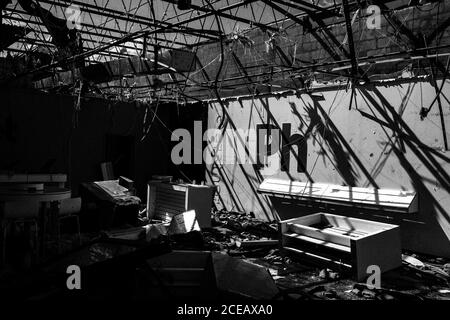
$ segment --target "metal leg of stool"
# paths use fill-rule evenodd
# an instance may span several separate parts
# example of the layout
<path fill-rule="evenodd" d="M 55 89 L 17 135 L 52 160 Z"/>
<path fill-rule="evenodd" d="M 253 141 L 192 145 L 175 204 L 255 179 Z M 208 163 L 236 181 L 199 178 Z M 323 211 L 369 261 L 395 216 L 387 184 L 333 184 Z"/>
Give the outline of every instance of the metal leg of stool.
<path fill-rule="evenodd" d="M 56 229 L 57 235 L 56 233 L 57 245 L 57 251 L 59 255 L 61 251 L 61 220 L 63 219 L 57 218 L 56 225 Z"/>
<path fill-rule="evenodd" d="M 6 240 L 7 228 L 8 224 L 5 222 L 1 224 L 1 242 L 2 240 L 1 248 L 1 252 L 0 259 L 1 259 L 0 263 L 0 267 L 3 267 L 6 263 Z"/>
<path fill-rule="evenodd" d="M 36 219 L 30 219 L 24 218 L 26 219 L 20 219 L 13 222 L 15 226 L 21 225 L 23 229 L 22 237 L 26 238 L 26 246 L 24 249 L 23 258 L 23 262 L 25 266 L 30 267 L 36 262 L 36 252 L 35 248 L 36 244 L 34 242 L 36 241 L 35 237 L 37 229 L 36 223 Z M 34 234 L 32 237 L 32 224 L 36 229 L 34 230 Z"/>
<path fill-rule="evenodd" d="M 41 227 L 40 234 L 40 259 L 45 259 L 46 255 L 46 228 L 47 220 L 45 211 L 43 212 L 40 217 L 40 223 Z"/>
<path fill-rule="evenodd" d="M 76 218 L 77 227 L 78 239 L 78 243 L 80 247 L 81 245 L 81 233 L 80 220 L 78 215 L 73 216 Z"/>
<path fill-rule="evenodd" d="M 34 225 L 35 229 L 34 234 L 34 251 L 36 265 L 40 263 L 39 246 L 39 235 L 38 222 L 37 220 L 33 220 Z"/>

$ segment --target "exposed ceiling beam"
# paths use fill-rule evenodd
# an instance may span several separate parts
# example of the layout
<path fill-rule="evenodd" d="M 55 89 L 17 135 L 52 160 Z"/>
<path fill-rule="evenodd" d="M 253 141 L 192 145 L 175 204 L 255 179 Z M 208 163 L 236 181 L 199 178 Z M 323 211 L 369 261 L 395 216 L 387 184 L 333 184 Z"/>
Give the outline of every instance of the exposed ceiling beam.
<path fill-rule="evenodd" d="M 273 1 L 296 9 L 301 10 L 311 15 L 311 14 L 315 15 L 322 14 L 323 17 L 341 17 L 341 14 L 339 13 L 339 9 L 333 6 L 330 6 L 330 8 L 324 8 L 313 4 L 309 2 L 298 0 L 271 0 Z"/>
<path fill-rule="evenodd" d="M 349 5 L 348 0 L 342 0 L 344 14 L 345 20 L 345 24 L 347 33 L 347 37 L 352 67 L 352 75 L 354 76 L 357 74 L 358 68 L 356 55 L 353 36 L 353 30 L 352 30 L 350 14 L 349 9 Z"/>
<path fill-rule="evenodd" d="M 140 15 L 134 14 L 130 16 L 125 12 L 120 11 L 105 7 L 100 7 L 87 3 L 78 1 L 66 0 L 53 1 L 51 0 L 39 0 L 39 2 L 62 7 L 62 3 L 69 5 L 74 4 L 79 5 L 85 12 L 120 20 L 137 23 L 143 25 L 147 27 L 151 26 L 156 27 L 169 27 L 172 25 L 171 23 L 159 20 L 154 20 L 148 17 Z M 200 35 L 205 38 L 211 39 L 218 39 L 218 33 L 214 30 L 202 30 L 191 28 L 187 26 L 179 26 L 179 30 L 174 31 L 182 31 L 187 33 L 191 33 L 196 35 Z"/>
<path fill-rule="evenodd" d="M 39 72 L 59 66 L 63 64 L 72 63 L 79 60 L 84 59 L 91 56 L 115 46 L 119 45 L 128 41 L 134 41 L 135 39 L 158 33 L 165 30 L 167 28 L 160 28 L 153 30 L 147 28 L 147 29 L 131 33 L 123 37 L 108 44 L 84 52 L 47 65 L 29 71 L 23 74 L 17 75 L 16 78 L 19 78 L 26 75 L 34 73 Z M 255 1 L 257 0 L 245 0 L 245 1 L 234 4 L 215 11 L 211 12 L 172 24 L 171 28 L 184 25 L 191 22 L 216 13 L 229 10 Z"/>
<path fill-rule="evenodd" d="M 285 15 L 293 21 L 297 23 L 303 27 L 306 31 L 308 31 L 308 27 L 306 23 L 303 19 L 301 19 L 274 3 L 270 0 L 263 0 L 261 1 L 281 13 Z M 311 32 L 311 33 L 314 37 L 334 60 L 340 60 L 340 56 L 320 37 L 315 31 Z"/>
<path fill-rule="evenodd" d="M 90 37 L 86 37 L 86 35 L 90 35 L 97 36 L 97 34 L 93 32 L 85 32 L 87 31 L 81 33 L 85 36 L 82 38 L 84 43 L 91 43 L 95 45 L 101 44 L 104 45 L 109 43 L 103 40 L 97 40 Z M 15 21 L 23 22 L 27 22 L 27 26 L 31 27 L 35 25 L 42 25 L 38 22 L 30 21 L 23 19 L 17 19 L 17 17 Z M 147 43 L 148 46 L 157 46 L 164 49 L 172 49 L 176 48 L 176 47 L 159 44 Z M 33 31 L 43 35 L 45 40 L 45 36 L 51 36 L 49 32 L 44 30 L 35 30 Z M 126 45 L 127 44 L 122 44 L 121 47 L 133 50 L 139 50 L 139 48 L 134 47 Z M 26 37 L 30 41 L 38 41 L 43 39 L 38 38 Z M 121 38 L 117 36 L 111 36 L 105 38 L 116 40 Z M 143 41 L 135 41 L 138 45 L 143 45 Z M 42 43 L 51 46 L 54 45 L 50 42 L 46 43 Z M 85 47 L 88 49 L 90 47 Z M 4 49 L 7 50 L 9 49 Z M 109 52 L 111 51 L 106 51 Z"/>
<path fill-rule="evenodd" d="M 100 34 L 92 31 L 86 30 L 82 28 L 79 33 L 83 33 L 88 34 L 95 36 L 108 38 L 117 40 L 122 36 L 129 34 L 124 31 L 107 27 L 101 26 L 95 26 L 87 24 L 82 23 L 82 26 L 93 29 L 99 29 L 99 30 L 116 34 L 119 34 L 119 36 L 114 36 L 111 34 L 108 35 L 107 33 Z M 8 19 L 14 21 L 29 23 L 33 23 L 40 26 L 46 26 L 42 22 L 37 20 L 35 21 L 28 20 L 23 17 L 21 18 L 12 16 L 8 16 L 3 18 Z M 183 46 L 187 45 L 186 43 L 158 37 L 154 37 L 152 38 L 159 42 L 164 42 L 178 45 Z M 4 10 L 18 14 L 25 15 L 29 15 L 27 12 L 15 9 L 8 8 Z M 174 30 L 170 32 L 175 32 Z"/>
<path fill-rule="evenodd" d="M 262 29 L 267 30 L 278 31 L 278 28 L 272 27 L 265 24 L 254 21 L 231 14 L 225 12 L 257 1 L 259 0 L 244 0 L 244 1 L 236 3 L 217 9 L 213 10 L 205 6 L 201 7 L 193 4 L 190 5 L 192 9 L 206 13 L 180 22 L 178 22 L 184 24 L 200 19 L 215 15 L 216 14 L 221 17 L 248 24 L 256 26 Z M 171 3 L 175 3 L 175 1 L 173 0 L 162 0 Z M 174 24 L 178 26 L 178 23 Z"/>
<path fill-rule="evenodd" d="M 248 24 L 249 25 L 253 25 L 258 27 L 264 30 L 267 30 L 278 31 L 278 28 L 272 27 L 265 24 L 250 20 L 250 19 L 245 18 L 235 15 L 223 12 L 226 10 L 217 10 L 213 11 L 212 9 L 204 7 L 197 6 L 195 5 L 191 5 L 192 8 L 199 11 L 211 14 L 212 15 L 216 14 L 221 17 Z"/>

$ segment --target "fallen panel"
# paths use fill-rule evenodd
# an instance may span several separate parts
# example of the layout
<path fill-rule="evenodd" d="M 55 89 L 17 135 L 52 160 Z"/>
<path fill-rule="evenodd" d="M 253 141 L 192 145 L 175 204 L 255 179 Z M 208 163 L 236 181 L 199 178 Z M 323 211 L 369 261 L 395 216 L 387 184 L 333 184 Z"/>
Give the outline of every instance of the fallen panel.
<path fill-rule="evenodd" d="M 338 206 L 351 207 L 374 210 L 380 210 L 392 212 L 411 213 L 418 212 L 418 198 L 416 192 L 412 191 L 382 189 L 353 187 L 319 183 L 314 183 L 268 178 L 259 186 L 258 192 L 276 197 L 285 197 L 291 199 L 301 200 L 319 204 L 320 203 L 330 204 Z"/>

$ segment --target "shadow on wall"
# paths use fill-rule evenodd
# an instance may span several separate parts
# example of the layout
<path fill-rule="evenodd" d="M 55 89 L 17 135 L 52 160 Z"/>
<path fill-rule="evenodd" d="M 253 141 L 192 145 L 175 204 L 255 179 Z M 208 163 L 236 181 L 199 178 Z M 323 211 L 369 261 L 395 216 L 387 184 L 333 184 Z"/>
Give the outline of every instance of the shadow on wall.
<path fill-rule="evenodd" d="M 324 122 L 319 113 L 319 108 L 321 108 L 318 102 L 314 102 L 314 106 L 309 105 L 305 105 L 304 109 L 306 112 L 310 121 L 309 125 L 307 126 L 306 130 L 302 130 L 302 125 L 298 128 L 302 133 L 306 139 L 312 138 L 321 148 L 321 156 L 329 159 L 334 164 L 336 169 L 347 185 L 352 186 L 356 185 L 356 181 L 358 180 L 358 175 L 352 165 L 350 153 L 346 151 L 344 146 L 345 142 L 341 140 L 341 135 L 336 132 L 336 128 L 330 125 L 332 121 L 328 119 L 327 123 Z M 292 113 L 298 118 L 301 123 L 305 122 L 297 110 L 295 103 L 290 103 Z M 328 147 L 324 149 L 324 143 Z M 316 136 L 318 133 L 319 137 Z"/>
<path fill-rule="evenodd" d="M 424 182 L 438 183 L 448 195 L 450 191 L 450 179 L 449 172 L 437 161 L 437 157 L 444 162 L 450 164 L 450 159 L 438 151 L 422 143 L 413 131 L 402 118 L 400 113 L 389 103 L 385 97 L 376 87 L 370 92 L 364 88 L 360 90 L 368 105 L 374 114 L 379 114 L 381 118 L 365 116 L 382 127 L 390 148 L 386 153 L 388 158 L 391 153 L 395 154 L 402 167 L 409 177 L 419 197 L 420 209 L 419 215 L 405 216 L 383 212 L 361 212 L 357 209 L 346 210 L 345 214 L 367 217 L 369 216 L 376 220 L 398 224 L 403 226 L 403 242 L 405 247 L 429 253 L 449 255 L 449 239 L 450 213 L 448 208 L 444 208 L 439 201 L 430 191 Z M 310 128 L 316 125 L 316 133 L 320 134 L 332 157 L 339 173 L 348 186 L 357 186 L 357 176 L 352 176 L 349 182 L 347 169 L 357 165 L 374 187 L 378 187 L 373 176 L 367 171 L 321 106 L 314 100 L 314 108 L 305 104 L 305 110 L 310 118 Z M 431 177 L 424 177 L 419 174 L 411 162 L 411 154 L 415 156 L 426 169 L 431 173 Z M 327 208 L 338 213 L 343 213 L 342 210 Z M 351 156 L 347 158 L 344 146 Z M 310 213 L 315 210 L 311 208 L 305 210 Z M 378 171 L 382 171 L 383 161 Z M 330 142 L 329 135 L 334 135 Z"/>
<path fill-rule="evenodd" d="M 425 223 L 431 223 L 436 220 L 440 221 L 445 220 L 442 225 L 447 233 L 447 242 L 450 237 L 448 226 L 450 226 L 450 209 L 443 207 L 438 199 L 436 199 L 425 184 L 427 182 L 437 183 L 444 189 L 444 193 L 450 194 L 450 178 L 449 173 L 437 160 L 438 157 L 445 163 L 450 164 L 450 159 L 438 151 L 422 143 L 411 128 L 405 122 L 399 115 L 378 89 L 374 88 L 373 93 L 379 100 L 381 104 L 376 101 L 373 96 L 366 90 L 361 90 L 361 92 L 370 104 L 384 120 L 381 125 L 385 131 L 387 137 L 389 138 L 386 128 L 392 130 L 395 136 L 401 137 L 402 141 L 420 162 L 431 174 L 432 179 L 422 177 L 417 171 L 411 163 L 410 158 L 403 150 L 401 144 L 391 143 L 392 150 L 396 155 L 405 171 L 409 176 L 415 189 L 419 195 L 419 199 L 421 218 L 425 220 Z"/>
<path fill-rule="evenodd" d="M 235 190 L 240 189 L 247 195 L 249 195 L 255 201 L 258 208 L 263 214 L 265 219 L 270 221 L 274 220 L 274 213 L 267 198 L 258 194 L 257 189 L 259 185 L 263 181 L 263 177 L 260 172 L 257 164 L 246 165 L 237 161 L 230 167 L 216 161 L 206 169 L 208 181 L 218 186 L 218 195 L 220 207 L 229 210 L 233 210 L 241 212 L 245 212 L 246 208 L 241 199 L 243 195 L 239 193 Z M 225 111 L 223 126 L 219 128 L 222 132 L 220 143 L 225 139 L 233 139 L 236 143 L 231 145 L 234 153 L 239 155 L 239 144 L 245 152 L 245 155 L 251 158 L 251 152 L 248 148 L 247 142 L 247 137 L 243 136 L 236 129 L 238 128 Z M 240 171 L 245 180 L 245 186 L 240 183 L 236 176 L 236 170 Z M 234 133 L 234 137 L 229 137 L 226 132 L 227 128 L 231 128 Z M 227 198 L 231 201 L 231 208 L 222 197 L 226 191 Z M 215 157 L 216 150 L 211 152 L 211 156 Z M 240 185 L 236 188 L 235 183 Z"/>
<path fill-rule="evenodd" d="M 302 135 L 301 136 L 305 141 L 312 136 L 321 147 L 323 156 L 335 163 L 337 170 L 348 185 L 356 185 L 358 175 L 351 162 L 352 157 L 376 188 L 377 186 L 366 169 L 340 133 L 327 116 L 325 112 L 317 101 L 313 100 L 315 105 L 305 105 L 305 110 L 310 120 L 309 126 L 298 112 L 294 103 L 290 104 L 292 113 L 305 125 L 298 128 Z M 264 179 L 260 172 L 260 166 L 254 165 L 250 167 L 240 164 L 236 164 L 232 167 L 239 167 L 242 175 L 246 180 L 246 186 L 238 186 L 243 188 L 248 187 L 247 192 L 251 192 L 251 196 L 256 200 L 258 207 L 263 211 L 265 219 L 270 220 L 277 216 L 277 211 L 267 196 L 258 194 L 257 189 L 259 185 Z M 241 202 L 242 195 L 236 193 L 234 183 L 234 175 L 230 177 L 226 169 L 228 166 L 224 166 L 215 162 L 208 170 L 209 180 L 216 184 L 223 187 L 227 190 L 219 190 L 219 193 L 226 191 L 228 197 L 231 201 L 232 209 L 236 209 L 239 211 L 245 211 L 247 207 Z M 281 141 L 287 144 L 288 150 L 288 154 L 284 157 L 289 157 L 292 155 L 298 160 L 300 172 L 304 173 L 310 182 L 314 182 L 311 174 L 306 169 L 306 154 L 302 157 L 303 152 L 300 148 L 294 149 L 294 146 L 299 145 L 289 137 L 280 125 L 273 113 L 271 112 L 267 101 L 260 99 L 262 105 L 267 116 L 266 126 L 262 129 L 278 129 L 281 134 Z M 234 131 L 238 142 L 244 147 L 246 138 L 239 135 L 237 131 Z M 225 137 L 225 130 L 228 123 L 232 128 L 236 128 L 232 119 L 228 117 L 223 130 Z M 229 209 L 222 198 L 220 198 L 221 206 Z M 288 171 L 285 172 L 289 179 L 294 180 Z M 237 146 L 233 145 L 233 151 L 238 153 Z M 321 140 L 313 134 L 313 131 L 319 134 Z M 322 145 L 327 144 L 329 151 Z M 249 150 L 245 149 L 247 155 L 249 155 Z M 321 115 L 326 117 L 324 121 Z M 238 183 L 240 179 L 236 179 Z"/>
<path fill-rule="evenodd" d="M 230 172 L 235 172 L 217 164 L 211 168 L 208 173 L 212 181 L 219 181 L 223 189 L 220 195 L 222 204 L 230 197 L 233 206 L 243 211 L 248 210 L 250 201 L 265 209 L 261 219 L 269 212 L 278 212 L 283 218 L 292 217 L 324 210 L 342 214 L 402 225 L 402 240 L 405 248 L 434 254 L 450 256 L 450 209 L 444 204 L 450 193 L 450 157 L 422 142 L 402 117 L 406 107 L 410 102 L 413 87 L 409 86 L 397 111 L 378 88 L 358 88 L 359 97 L 364 100 L 373 115 L 368 114 L 361 110 L 355 110 L 361 117 L 370 121 L 383 130 L 380 158 L 373 164 L 368 164 L 366 159 L 359 158 L 357 149 L 355 151 L 316 97 L 311 95 L 311 102 L 307 102 L 300 97 L 303 107 L 301 113 L 295 103 L 290 102 L 290 110 L 299 126 L 298 130 L 305 138 L 319 146 L 320 151 L 314 154 L 332 164 L 344 183 L 351 186 L 383 188 L 384 184 L 379 173 L 386 173 L 387 159 L 395 155 L 394 163 L 399 166 L 398 170 L 406 173 L 402 181 L 394 181 L 399 189 L 404 189 L 400 184 L 411 184 L 418 194 L 420 210 L 418 214 L 407 215 L 376 211 L 370 212 L 354 208 L 347 210 L 332 208 L 317 208 L 306 205 L 300 207 L 289 199 L 269 199 L 255 191 L 262 180 L 257 167 L 235 165 L 241 172 L 241 176 L 230 176 Z M 263 123 L 283 131 L 274 114 L 269 109 L 267 103 L 262 101 L 262 105 L 267 117 Z M 314 182 L 314 163 L 305 174 L 308 180 Z M 430 185 L 438 185 L 441 190 L 439 194 L 434 194 Z M 236 192 L 236 183 L 250 195 Z M 297 158 L 297 153 L 291 147 L 290 154 Z M 245 141 L 245 137 L 239 137 L 238 141 Z M 233 126 L 235 118 L 229 120 Z M 422 168 L 420 172 L 416 171 L 418 167 Z M 249 196 L 256 198 L 248 200 Z"/>

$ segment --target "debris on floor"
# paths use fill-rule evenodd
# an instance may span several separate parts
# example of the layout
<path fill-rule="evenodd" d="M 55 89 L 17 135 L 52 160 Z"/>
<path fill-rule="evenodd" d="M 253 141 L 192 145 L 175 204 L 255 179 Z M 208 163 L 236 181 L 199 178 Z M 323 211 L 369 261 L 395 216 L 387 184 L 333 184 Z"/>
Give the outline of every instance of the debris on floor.
<path fill-rule="evenodd" d="M 355 281 L 347 274 L 334 270 L 312 266 L 302 261 L 297 261 L 281 253 L 278 248 L 271 245 L 278 240 L 277 224 L 260 221 L 243 213 L 222 211 L 215 215 L 213 221 L 213 227 L 202 231 L 206 246 L 211 250 L 221 251 L 262 266 L 266 267 L 280 290 L 282 296 L 289 300 L 305 299 L 310 300 L 423 300 L 431 299 L 444 300 L 450 300 L 450 283 L 449 264 L 447 260 L 440 258 L 433 258 L 411 253 L 404 253 L 402 267 L 383 273 L 381 277 L 382 289 L 370 289 L 364 284 L 360 284 Z M 246 241 L 252 245 L 245 245 Z"/>
<path fill-rule="evenodd" d="M 156 242 L 170 243 L 170 250 L 193 250 L 197 252 L 212 252 L 219 266 L 224 257 L 230 257 L 226 265 L 252 270 L 258 274 L 262 271 L 273 283 L 277 290 L 274 298 L 288 301 L 303 300 L 403 300 L 407 301 L 438 300 L 450 300 L 450 287 L 449 260 L 421 255 L 404 251 L 402 257 L 403 263 L 401 267 L 381 274 L 381 288 L 372 288 L 365 283 L 357 282 L 346 272 L 313 265 L 308 262 L 283 254 L 278 245 L 277 222 L 264 222 L 242 213 L 222 211 L 214 214 L 212 227 L 193 231 L 179 230 L 173 234 L 169 233 L 169 224 L 156 221 L 150 224 L 143 220 L 140 226 L 125 225 L 120 228 L 101 233 L 82 234 L 82 243 L 87 244 L 103 239 L 117 243 L 118 247 L 100 247 L 96 244 L 89 246 L 90 261 L 94 263 L 108 260 L 115 261 L 116 250 L 129 249 L 129 244 L 144 246 L 150 245 Z M 60 261 L 66 261 L 76 247 L 76 242 L 70 235 L 62 235 L 63 256 L 68 255 Z M 138 268 L 139 275 L 148 278 L 150 270 Z M 138 294 L 148 294 L 143 287 L 128 290 L 140 290 Z M 12 277 L 10 273 L 4 273 L 0 276 Z M 225 280 L 221 283 L 225 286 L 228 282 Z M 122 283 L 123 288 L 130 284 Z M 229 280 L 234 277 L 228 273 Z M 262 283 L 268 283 L 265 279 Z M 268 292 L 274 292 L 271 288 Z"/>

